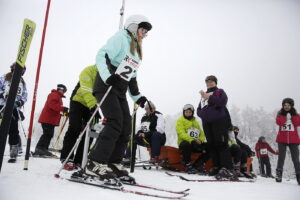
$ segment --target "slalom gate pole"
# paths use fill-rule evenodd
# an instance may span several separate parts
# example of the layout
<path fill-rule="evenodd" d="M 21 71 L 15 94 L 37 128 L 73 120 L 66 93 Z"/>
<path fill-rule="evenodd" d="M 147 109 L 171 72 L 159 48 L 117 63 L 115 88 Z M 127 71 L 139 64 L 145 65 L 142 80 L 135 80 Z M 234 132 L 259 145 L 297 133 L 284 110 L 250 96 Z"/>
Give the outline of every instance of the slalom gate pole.
<path fill-rule="evenodd" d="M 84 129 L 80 134 L 76 141 L 76 142 L 69 154 L 65 160 L 62 164 L 59 170 L 55 175 L 56 178 L 58 178 L 61 176 L 59 175 L 63 168 L 65 164 L 66 164 L 73 153 L 75 149 L 77 149 L 78 146 L 80 142 L 82 137 L 89 127 L 94 117 L 99 110 L 100 107 L 104 101 L 111 90 L 112 88 L 112 86 L 109 86 L 109 87 L 104 95 L 101 100 L 99 104 L 97 104 L 97 107 L 87 123 Z"/>
<path fill-rule="evenodd" d="M 50 8 L 51 0 L 48 0 L 46 12 L 45 17 L 43 30 L 41 43 L 39 55 L 38 65 L 36 74 L 34 91 L 33 96 L 32 106 L 31 111 L 30 122 L 29 126 L 27 142 L 26 149 L 24 165 L 24 170 L 28 170 L 28 166 L 29 160 L 30 150 L 31 140 L 32 134 L 33 124 L 35 109 L 37 94 L 38 85 L 40 72 L 41 62 L 42 64 L 42 59 L 44 44 L 45 37 L 46 33 L 48 18 Z"/>

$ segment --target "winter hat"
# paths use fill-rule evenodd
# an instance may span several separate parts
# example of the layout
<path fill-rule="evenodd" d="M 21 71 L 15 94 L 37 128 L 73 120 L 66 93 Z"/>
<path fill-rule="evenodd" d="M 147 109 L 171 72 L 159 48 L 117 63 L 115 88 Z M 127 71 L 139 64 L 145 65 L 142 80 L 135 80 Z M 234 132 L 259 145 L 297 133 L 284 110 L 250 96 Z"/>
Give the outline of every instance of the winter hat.
<path fill-rule="evenodd" d="M 193 105 L 189 104 L 186 104 L 183 108 L 183 114 L 184 118 L 187 118 L 185 119 L 191 120 L 194 116 L 194 109 Z M 186 110 L 191 110 L 192 112 L 192 116 L 188 117 L 186 117 L 184 113 Z"/>
<path fill-rule="evenodd" d="M 57 86 L 57 90 L 63 90 L 65 93 L 67 90 L 66 86 L 62 84 L 58 84 Z"/>
<path fill-rule="evenodd" d="M 149 31 L 152 29 L 152 26 L 148 19 L 148 18 L 144 17 L 146 16 L 140 15 L 132 15 L 127 18 L 127 19 L 124 26 L 124 29 L 128 30 L 134 37 L 135 38 L 137 38 L 137 32 L 138 28 L 143 28 Z"/>
<path fill-rule="evenodd" d="M 291 105 L 291 107 L 294 107 L 294 100 L 291 98 L 287 98 L 283 99 L 282 104 L 282 108 L 286 102 L 287 103 Z"/>
<path fill-rule="evenodd" d="M 211 75 L 209 76 L 207 76 L 205 80 L 206 82 L 209 81 L 214 81 L 217 85 L 217 81 L 218 81 L 216 77 L 217 76 Z"/>
<path fill-rule="evenodd" d="M 14 62 L 10 67 L 12 73 L 14 71 L 16 66 L 16 62 Z M 26 70 L 26 66 L 24 64 L 22 75 L 24 74 Z"/>
<path fill-rule="evenodd" d="M 264 136 L 260 136 L 258 141 L 261 142 L 263 141 L 261 140 L 265 140 L 265 137 Z"/>

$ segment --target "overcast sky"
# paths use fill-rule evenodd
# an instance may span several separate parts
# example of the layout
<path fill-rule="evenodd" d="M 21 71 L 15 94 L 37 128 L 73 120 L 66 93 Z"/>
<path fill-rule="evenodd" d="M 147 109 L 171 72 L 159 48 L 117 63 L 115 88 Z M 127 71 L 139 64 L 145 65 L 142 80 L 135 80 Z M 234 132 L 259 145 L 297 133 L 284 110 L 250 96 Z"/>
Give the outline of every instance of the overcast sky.
<path fill-rule="evenodd" d="M 200 99 L 199 90 L 205 89 L 205 76 L 213 74 L 219 79 L 218 86 L 226 91 L 229 98 L 229 106 L 233 104 L 241 108 L 248 106 L 255 108 L 263 107 L 266 111 L 272 111 L 280 108 L 282 99 L 286 97 L 293 97 L 296 102 L 296 107 L 300 112 L 300 94 L 299 87 L 300 67 L 300 1 L 295 0 L 164 0 L 126 0 L 125 17 L 134 14 L 143 14 L 149 18 L 153 26 L 143 44 L 144 59 L 138 73 L 138 81 L 141 93 L 155 103 L 159 111 L 166 115 L 180 112 L 184 104 L 191 103 L 196 107 Z M 103 0 L 52 0 L 49 17 L 38 91 L 36 112 L 42 109 L 48 93 L 59 83 L 63 83 L 68 87 L 67 98 L 63 102 L 68 106 L 71 93 L 77 82 L 80 71 L 87 66 L 94 64 L 97 52 L 118 29 L 119 25 L 119 12 L 122 0 L 107 1 Z M 25 106 L 27 119 L 29 119 L 35 78 L 47 0 L 0 0 L 0 66 L 0 74 L 8 73 L 10 64 L 15 61 L 17 53 L 24 18 L 28 18 L 34 21 L 37 26 L 26 64 L 27 70 L 24 77 L 27 84 L 29 95 L 29 100 Z M 132 102 L 129 98 L 129 102 L 132 107 Z"/>

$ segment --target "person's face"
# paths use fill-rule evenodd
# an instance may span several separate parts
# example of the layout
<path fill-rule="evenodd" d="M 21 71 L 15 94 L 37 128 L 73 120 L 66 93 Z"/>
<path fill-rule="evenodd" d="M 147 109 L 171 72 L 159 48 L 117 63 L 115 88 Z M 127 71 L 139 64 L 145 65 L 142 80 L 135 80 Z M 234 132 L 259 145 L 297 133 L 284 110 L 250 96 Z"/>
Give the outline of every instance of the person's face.
<path fill-rule="evenodd" d="M 239 132 L 239 129 L 234 129 L 234 132 L 237 133 Z"/>
<path fill-rule="evenodd" d="M 283 106 L 283 109 L 286 111 L 290 111 L 291 109 L 291 105 L 287 103 L 286 102 Z"/>
<path fill-rule="evenodd" d="M 186 117 L 191 117 L 193 114 L 194 113 L 190 110 L 186 110 L 185 109 L 184 114 Z"/>
<path fill-rule="evenodd" d="M 60 92 L 63 96 L 66 92 L 66 90 L 58 90 L 58 92 Z"/>
<path fill-rule="evenodd" d="M 138 32 L 138 37 L 141 39 L 145 39 L 143 38 L 147 37 L 148 30 L 143 28 L 139 28 L 137 32 Z"/>
<path fill-rule="evenodd" d="M 216 86 L 216 83 L 213 81 L 211 80 L 207 80 L 205 81 L 207 88 L 212 88 Z"/>

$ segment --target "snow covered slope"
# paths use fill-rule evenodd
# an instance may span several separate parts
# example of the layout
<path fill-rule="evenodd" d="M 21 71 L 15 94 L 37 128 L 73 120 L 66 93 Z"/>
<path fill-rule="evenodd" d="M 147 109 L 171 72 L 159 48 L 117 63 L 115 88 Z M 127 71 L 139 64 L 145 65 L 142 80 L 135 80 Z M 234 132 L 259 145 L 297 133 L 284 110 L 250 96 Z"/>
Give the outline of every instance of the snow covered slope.
<path fill-rule="evenodd" d="M 90 200 L 119 200 L 158 199 L 151 197 L 147 197 L 103 189 L 97 187 L 80 184 L 61 179 L 57 179 L 53 176 L 58 170 L 60 166 L 59 160 L 55 159 L 30 158 L 29 167 L 28 171 L 23 171 L 24 157 L 19 157 L 17 164 L 11 164 L 7 163 L 8 156 L 5 156 L 0 178 L 0 199 L 3 200 Z M 284 180 L 281 184 L 276 183 L 274 179 L 258 178 L 255 183 L 222 183 L 218 182 L 208 183 L 186 182 L 181 180 L 176 177 L 171 177 L 165 174 L 163 170 L 150 170 L 136 169 L 133 175 L 140 184 L 145 184 L 175 190 L 182 190 L 187 188 L 191 188 L 190 195 L 184 199 L 215 200 L 215 199 L 230 200 L 255 200 L 281 200 L 285 199 L 292 200 L 300 200 L 300 187 L 295 180 L 288 181 Z M 184 175 L 192 179 L 207 179 L 212 177 L 206 177 L 195 175 Z M 167 193 L 153 191 L 146 189 L 138 189 L 141 191 L 163 194 Z M 62 171 L 61 176 L 65 178 L 69 172 Z"/>

